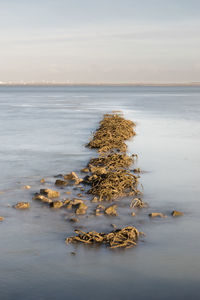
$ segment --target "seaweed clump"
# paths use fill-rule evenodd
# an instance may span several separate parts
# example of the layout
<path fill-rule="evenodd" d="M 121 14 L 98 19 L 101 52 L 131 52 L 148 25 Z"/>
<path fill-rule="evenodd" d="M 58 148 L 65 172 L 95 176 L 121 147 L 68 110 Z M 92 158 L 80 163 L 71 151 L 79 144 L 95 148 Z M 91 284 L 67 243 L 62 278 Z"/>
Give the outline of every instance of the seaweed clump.
<path fill-rule="evenodd" d="M 115 171 L 110 171 L 106 172 L 108 173 L 89 176 L 87 179 L 87 184 L 88 182 L 91 186 L 91 187 L 88 192 L 88 193 L 99 197 L 99 201 L 110 201 L 119 197 L 125 196 L 127 193 L 134 192 L 137 185 L 137 178 L 127 170 L 117 170 Z"/>
<path fill-rule="evenodd" d="M 99 152 L 107 152 L 111 150 L 116 149 L 122 152 L 126 152 L 127 146 L 124 142 L 124 141 L 129 139 L 136 134 L 133 128 L 135 125 L 132 121 L 128 120 L 125 120 L 124 118 L 117 114 L 105 114 L 103 119 L 100 123 L 100 126 L 95 133 L 92 139 L 89 143 L 88 145 L 91 149 L 92 148 L 98 149 Z"/>
<path fill-rule="evenodd" d="M 104 244 L 112 249 L 117 248 L 130 248 L 136 246 L 137 242 L 139 238 L 139 232 L 135 227 L 131 226 L 127 226 L 122 229 L 116 229 L 107 234 L 105 233 L 99 233 L 95 231 L 87 232 L 87 233 L 83 231 L 79 230 L 74 230 L 77 235 L 73 237 L 69 237 L 66 239 L 66 243 L 74 243 L 95 244 Z"/>
<path fill-rule="evenodd" d="M 131 157 L 125 154 L 113 153 L 107 155 L 103 154 L 99 157 L 95 158 L 92 158 L 89 162 L 89 164 L 90 170 L 92 166 L 99 167 L 104 167 L 108 170 L 114 170 L 118 168 L 128 168 L 133 162 L 133 157 Z"/>

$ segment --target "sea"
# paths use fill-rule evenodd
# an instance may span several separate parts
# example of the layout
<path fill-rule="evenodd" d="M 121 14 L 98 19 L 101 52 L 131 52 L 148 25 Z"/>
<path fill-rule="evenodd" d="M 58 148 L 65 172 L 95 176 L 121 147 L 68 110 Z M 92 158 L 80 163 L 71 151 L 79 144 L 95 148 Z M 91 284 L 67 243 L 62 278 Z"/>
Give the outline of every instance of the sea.
<path fill-rule="evenodd" d="M 0 216 L 6 218 L 0 224 L 0 300 L 83 300 L 115 300 L 169 300 L 198 299 L 200 291 L 200 87 L 85 86 L 0 86 Z M 54 184 L 56 175 L 74 172 L 81 176 L 80 170 L 86 166 L 90 158 L 98 156 L 97 151 L 90 149 L 86 146 L 104 114 L 119 110 L 126 118 L 136 123 L 136 136 L 127 142 L 129 154 L 137 154 L 138 158 L 131 168 L 141 168 L 139 189 L 143 192 L 143 201 L 148 202 L 148 207 L 136 211 L 136 217 L 131 216 L 130 199 L 117 200 L 118 210 L 118 217 L 94 216 L 93 212 L 96 204 L 91 202 L 91 196 L 83 192 L 83 198 L 89 207 L 87 215 L 79 217 L 79 222 L 72 224 L 69 220 L 73 213 L 64 209 L 53 209 L 32 199 L 33 195 L 42 188 L 56 188 Z M 119 228 L 129 225 L 135 226 L 145 234 L 134 248 L 112 250 L 104 246 L 73 245 L 64 243 L 66 238 L 74 235 L 74 230 L 78 228 L 84 231 L 95 230 L 103 233 L 113 230 L 112 223 Z M 62 199 L 76 197 L 80 190 L 68 186 L 60 190 Z M 20 201 L 29 201 L 31 207 L 27 210 L 17 210 L 12 206 Z M 150 212 L 162 212 L 167 218 L 149 218 Z M 181 211 L 185 215 L 175 218 L 170 215 L 173 210 Z M 31 189 L 24 189 L 24 185 L 30 185 Z M 45 184 L 40 183 L 41 178 L 45 178 Z M 66 191 L 72 193 L 67 196 Z"/>

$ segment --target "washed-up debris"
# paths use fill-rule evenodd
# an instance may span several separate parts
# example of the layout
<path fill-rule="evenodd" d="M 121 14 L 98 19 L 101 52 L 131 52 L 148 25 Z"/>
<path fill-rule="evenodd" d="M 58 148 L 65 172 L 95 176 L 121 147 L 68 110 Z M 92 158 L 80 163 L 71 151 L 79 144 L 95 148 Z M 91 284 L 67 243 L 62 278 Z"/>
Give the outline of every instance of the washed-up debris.
<path fill-rule="evenodd" d="M 4 219 L 4 217 L 0 216 L 0 221 L 1 223 Z"/>
<path fill-rule="evenodd" d="M 116 229 L 107 234 L 105 233 L 99 233 L 95 231 L 87 232 L 87 233 L 83 231 L 79 230 L 74 230 L 77 235 L 73 237 L 69 237 L 66 239 L 66 243 L 75 243 L 96 244 L 104 244 L 112 249 L 117 248 L 129 248 L 135 246 L 136 246 L 140 234 L 138 230 L 134 227 L 132 226 L 128 226 L 121 229 Z"/>
<path fill-rule="evenodd" d="M 183 216 L 184 214 L 184 213 L 179 211 L 173 210 L 175 211 L 172 211 L 171 215 L 174 217 L 179 216 Z"/>
<path fill-rule="evenodd" d="M 31 186 L 30 185 L 26 185 L 22 188 L 27 189 L 31 189 Z"/>
<path fill-rule="evenodd" d="M 114 205 L 108 206 L 105 210 L 105 214 L 111 216 L 117 216 L 117 212 L 116 208 L 117 210 L 117 206 L 115 203 Z"/>
<path fill-rule="evenodd" d="M 126 120 L 122 117 L 117 114 L 106 114 L 103 119 L 100 123 L 100 126 L 95 133 L 92 139 L 89 143 L 88 145 L 90 148 L 94 148 L 99 149 L 99 152 L 107 152 L 114 149 L 118 150 L 122 152 L 126 152 L 127 146 L 124 142 L 125 140 L 129 139 L 136 134 L 135 133 L 133 129 L 135 125 L 132 121 L 128 120 Z"/>
<path fill-rule="evenodd" d="M 36 194 L 33 198 L 33 200 L 38 200 L 45 203 L 52 203 L 53 201 L 53 200 L 48 198 L 43 195 L 39 194 Z"/>
<path fill-rule="evenodd" d="M 136 207 L 137 208 L 143 208 L 147 207 L 147 203 L 144 203 L 142 199 L 138 198 L 134 198 L 131 203 L 130 206 L 132 208 Z"/>
<path fill-rule="evenodd" d="M 40 194 L 42 194 L 48 197 L 49 198 L 56 198 L 60 197 L 60 193 L 57 191 L 49 189 L 40 189 Z"/>
<path fill-rule="evenodd" d="M 30 208 L 30 203 L 28 202 L 18 202 L 15 206 L 14 204 L 14 208 L 19 209 L 26 209 Z"/>
<path fill-rule="evenodd" d="M 166 218 L 167 216 L 162 213 L 156 212 L 152 212 L 154 213 L 150 213 L 149 216 L 153 218 L 158 217 L 162 218 Z"/>

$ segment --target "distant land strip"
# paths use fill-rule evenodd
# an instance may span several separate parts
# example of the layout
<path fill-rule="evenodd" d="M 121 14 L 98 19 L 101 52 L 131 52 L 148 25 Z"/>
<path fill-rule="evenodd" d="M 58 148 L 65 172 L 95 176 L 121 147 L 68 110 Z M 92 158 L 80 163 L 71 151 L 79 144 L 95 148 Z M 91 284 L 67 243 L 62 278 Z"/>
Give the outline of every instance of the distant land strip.
<path fill-rule="evenodd" d="M 55 82 L 7 82 L 1 82 L 0 80 L 0 87 L 3 86 L 67 86 L 71 87 L 76 86 L 106 86 L 110 87 L 114 86 L 125 87 L 129 87 L 133 86 L 134 87 L 141 86 L 152 87 L 156 86 L 159 87 L 172 86 L 176 87 L 181 86 L 185 87 L 196 86 L 200 86 L 200 82 L 196 82 L 174 83 L 142 83 L 144 82 L 136 83 L 83 83 L 79 82 L 81 83 Z"/>

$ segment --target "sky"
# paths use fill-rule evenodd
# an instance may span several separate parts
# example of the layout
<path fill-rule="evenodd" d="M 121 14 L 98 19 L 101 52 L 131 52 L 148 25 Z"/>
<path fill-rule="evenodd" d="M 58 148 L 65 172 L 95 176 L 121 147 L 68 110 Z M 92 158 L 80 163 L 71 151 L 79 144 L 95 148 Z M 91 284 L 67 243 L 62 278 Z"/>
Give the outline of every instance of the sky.
<path fill-rule="evenodd" d="M 40 82 L 47 81 L 51 82 L 84 83 L 169 83 L 200 82 L 200 0 L 194 0 L 84 0 L 0 0 L 0 82 Z"/>

